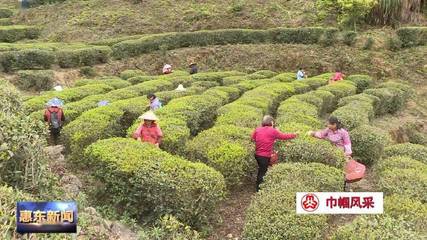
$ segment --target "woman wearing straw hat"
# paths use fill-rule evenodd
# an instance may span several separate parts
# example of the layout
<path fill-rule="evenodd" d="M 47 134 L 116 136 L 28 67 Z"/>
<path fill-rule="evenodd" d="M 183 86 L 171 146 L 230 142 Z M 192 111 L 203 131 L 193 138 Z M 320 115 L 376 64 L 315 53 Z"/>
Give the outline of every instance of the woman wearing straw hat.
<path fill-rule="evenodd" d="M 134 134 L 134 138 L 135 138 L 139 141 L 151 143 L 157 146 L 158 147 L 161 142 L 161 140 L 163 136 L 163 134 L 160 128 L 157 124 L 156 122 L 158 119 L 155 114 L 151 111 L 148 111 L 138 118 L 142 120 L 144 120 L 143 121 L 138 128 Z"/>

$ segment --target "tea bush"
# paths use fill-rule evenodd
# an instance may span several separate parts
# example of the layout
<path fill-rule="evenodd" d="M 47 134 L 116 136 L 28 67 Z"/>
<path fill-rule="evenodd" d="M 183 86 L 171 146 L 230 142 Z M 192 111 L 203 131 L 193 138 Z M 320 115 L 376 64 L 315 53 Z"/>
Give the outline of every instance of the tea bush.
<path fill-rule="evenodd" d="M 0 137 L 1 141 L 0 148 L 0 160 L 1 164 L 0 173 L 0 185 L 6 184 L 21 189 L 25 189 L 37 193 L 44 191 L 49 191 L 51 176 L 47 171 L 47 166 L 46 157 L 42 149 L 46 143 L 44 138 L 46 131 L 44 124 L 34 120 L 29 117 L 22 107 L 21 94 L 13 85 L 4 80 L 0 79 Z"/>
<path fill-rule="evenodd" d="M 44 92 L 39 96 L 34 97 L 24 102 L 23 106 L 29 111 L 32 112 L 43 109 L 46 105 L 47 101 L 54 97 L 58 97 L 66 103 L 76 101 L 85 97 L 95 94 L 104 93 L 113 90 L 112 87 L 105 84 L 95 84 L 93 85 L 87 85 L 79 87 L 69 88 L 65 89 L 61 92 L 53 91 Z"/>
<path fill-rule="evenodd" d="M 301 94 L 307 92 L 311 90 L 311 88 L 310 86 L 306 84 L 301 81 L 294 81 L 287 84 L 290 84 L 288 85 L 294 88 L 296 94 Z"/>
<path fill-rule="evenodd" d="M 379 88 L 396 88 L 404 92 L 403 94 L 403 98 L 405 101 L 409 99 L 415 95 L 415 92 L 413 88 L 409 85 L 403 82 L 389 81 L 388 81 L 378 85 Z"/>
<path fill-rule="evenodd" d="M 427 146 L 427 134 L 423 130 L 423 124 L 420 120 L 420 122 L 408 122 L 404 124 L 400 128 L 408 138 L 409 142 L 414 144 L 418 144 L 422 145 Z"/>
<path fill-rule="evenodd" d="M 281 82 L 291 82 L 295 80 L 296 80 L 296 74 L 294 73 L 287 72 L 285 73 L 281 73 L 277 75 L 272 78 L 273 80 L 277 80 Z"/>
<path fill-rule="evenodd" d="M 332 117 L 333 116 L 337 117 L 344 127 L 350 130 L 369 123 L 370 119 L 373 114 L 373 107 L 369 103 L 360 101 L 354 101 L 344 106 L 339 108 L 332 113 Z"/>
<path fill-rule="evenodd" d="M 402 43 L 403 47 L 412 47 L 420 45 L 425 45 L 427 42 L 427 27 L 402 27 L 397 30 L 397 34 Z"/>
<path fill-rule="evenodd" d="M 312 28 L 274 28 L 276 29 L 261 30 L 233 29 L 206 31 L 189 32 L 167 33 L 144 36 L 139 39 L 123 41 L 112 45 L 114 57 L 119 59 L 123 58 L 132 57 L 162 49 L 169 50 L 179 48 L 194 46 L 223 45 L 230 44 L 245 44 L 268 43 L 292 43 L 313 44 L 318 43 L 323 35 L 327 35 L 326 39 L 330 42 L 335 42 L 336 34 L 329 34 L 336 31 L 336 29 Z"/>
<path fill-rule="evenodd" d="M 325 28 L 324 34 L 320 36 L 319 43 L 320 44 L 323 46 L 330 46 L 334 45 L 337 41 L 338 31 L 338 29 L 332 28 L 327 28 L 326 30 Z"/>
<path fill-rule="evenodd" d="M 393 106 L 397 100 L 396 98 L 398 97 L 396 94 L 397 91 L 403 92 L 397 89 L 394 91 L 388 88 L 378 88 L 376 89 L 368 89 L 364 91 L 364 93 L 378 97 L 380 100 L 378 105 L 376 114 L 379 115 L 383 115 L 387 113 L 393 113 L 393 112 L 396 108 L 401 106 Z"/>
<path fill-rule="evenodd" d="M 357 87 L 357 93 L 361 93 L 366 89 L 367 89 L 372 85 L 373 81 L 372 77 L 371 77 L 367 75 L 351 75 L 347 77 L 346 76 L 346 80 L 351 81 L 356 83 Z"/>
<path fill-rule="evenodd" d="M 93 67 L 89 66 L 85 66 L 80 68 L 79 73 L 83 76 L 89 77 L 93 77 L 97 76 L 96 70 Z"/>
<path fill-rule="evenodd" d="M 240 83 L 241 82 L 246 81 L 249 79 L 245 76 L 229 76 L 231 77 L 226 77 L 222 79 L 222 82 L 224 86 L 226 86 Z"/>
<path fill-rule="evenodd" d="M 320 109 L 324 108 L 318 101 L 315 105 L 295 99 L 300 95 L 297 95 L 284 101 L 278 109 L 278 124 L 283 132 L 294 132 L 298 134 L 298 138 L 285 142 L 279 142 L 277 145 L 281 160 L 297 162 L 318 162 L 338 167 L 342 167 L 345 161 L 343 151 L 333 146 L 328 142 L 304 135 L 309 130 L 319 128 L 323 125 L 317 118 L 321 113 Z M 331 95 L 333 94 L 334 102 L 336 102 L 341 98 L 355 93 L 355 88 L 352 84 L 344 83 L 337 83 L 335 84 L 322 87 L 319 89 L 326 89 L 330 90 L 334 93 L 330 93 L 324 90 L 318 90 L 303 94 L 309 96 L 316 93 L 326 99 L 331 99 Z M 307 97 L 302 98 L 307 100 Z"/>
<path fill-rule="evenodd" d="M 375 165 L 375 171 L 379 171 L 379 172 L 391 169 L 418 169 L 422 172 L 427 170 L 427 164 L 424 163 L 406 156 L 396 156 L 392 157 L 386 158 L 379 162 Z"/>
<path fill-rule="evenodd" d="M 408 228 L 406 224 L 399 219 L 396 219 L 388 216 L 376 215 L 370 216 L 366 215 L 355 218 L 352 223 L 339 227 L 333 234 L 331 238 L 332 240 L 347 239 L 361 240 L 368 239 L 408 239 L 420 240 L 424 238 L 418 233 Z"/>
<path fill-rule="evenodd" d="M 328 84 L 328 80 L 324 78 L 312 77 L 313 78 L 308 78 L 300 80 L 298 82 L 306 84 L 310 86 L 311 90 L 314 90 L 320 87 Z"/>
<path fill-rule="evenodd" d="M 113 78 L 110 78 L 106 77 L 108 78 L 94 79 L 81 79 L 76 81 L 74 85 L 75 86 L 77 87 L 82 86 L 96 84 L 105 84 L 110 86 L 114 88 L 114 89 L 118 89 L 128 87 L 132 84 L 131 83 L 127 81 L 112 77 Z"/>
<path fill-rule="evenodd" d="M 385 148 L 385 156 L 391 157 L 392 156 L 406 156 L 422 162 L 427 164 L 427 147 L 421 145 L 409 143 L 401 143 L 403 144 L 398 144 L 390 146 Z"/>
<path fill-rule="evenodd" d="M 191 87 L 187 88 L 186 91 L 174 91 L 176 90 L 163 91 L 155 93 L 155 95 L 159 98 L 163 105 L 167 103 L 171 100 L 177 98 L 186 96 L 199 94 L 206 90 L 207 89 L 217 86 L 218 85 L 206 86 L 194 86 L 194 84 L 192 84 Z"/>
<path fill-rule="evenodd" d="M 12 25 L 10 26 L 0 26 L 0 42 L 15 42 L 24 39 L 34 39 L 38 37 L 40 33 L 40 30 L 36 27 L 32 26 Z"/>
<path fill-rule="evenodd" d="M 244 73 L 236 71 L 228 71 L 224 72 L 203 72 L 195 74 L 191 76 L 193 80 L 198 81 L 216 81 L 220 84 L 222 84 L 222 80 L 227 77 L 234 76 L 241 76 L 245 75 Z"/>
<path fill-rule="evenodd" d="M 281 163 L 271 169 L 267 174 L 265 178 L 265 182 L 261 185 L 261 191 L 256 195 L 247 211 L 243 235 L 243 239 L 323 239 L 323 233 L 327 226 L 328 219 L 326 215 L 296 215 L 295 210 L 295 193 L 307 191 L 339 191 L 342 187 L 342 173 L 338 169 L 317 163 Z"/>
<path fill-rule="evenodd" d="M 425 227 L 427 223 L 427 206 L 421 202 L 413 199 L 409 197 L 400 195 L 393 195 L 384 197 L 384 212 L 390 216 L 406 223 L 409 228 L 413 229 L 421 234 L 426 235 L 425 231 Z"/>
<path fill-rule="evenodd" d="M 339 100 L 338 105 L 338 107 L 342 107 L 351 103 L 355 101 L 360 102 L 365 102 L 371 104 L 376 110 L 376 106 L 379 104 L 380 100 L 379 98 L 373 95 L 370 95 L 365 93 L 361 93 L 361 94 L 354 95 L 346 97 L 343 98 Z"/>
<path fill-rule="evenodd" d="M 427 218 L 427 208 L 421 203 L 425 202 L 425 194 L 421 194 L 427 186 L 427 164 L 412 159 L 408 157 L 397 156 L 385 159 L 375 165 L 374 172 L 376 175 L 376 183 L 380 190 L 385 192 L 387 195 L 384 200 L 384 211 L 387 217 L 390 216 L 405 224 L 408 230 L 415 231 L 422 236 L 425 236 L 424 226 Z"/>
<path fill-rule="evenodd" d="M 333 110 L 335 106 L 334 105 L 335 97 L 331 92 L 323 90 L 317 90 L 312 92 L 312 94 L 322 99 L 323 103 L 322 102 L 322 106 L 319 112 L 320 115 L 322 115 Z"/>
<path fill-rule="evenodd" d="M 114 101 L 107 106 L 96 108 L 85 112 L 69 124 L 64 127 L 64 135 L 71 147 L 72 153 L 75 159 L 79 158 L 82 151 L 85 147 L 97 140 L 115 136 L 122 136 L 126 134 L 126 131 L 134 122 L 133 131 L 136 129 L 140 121 L 134 121 L 142 114 L 148 110 L 146 96 L 141 96 L 128 99 Z M 189 87 L 188 90 L 175 95 L 176 98 L 189 95 L 193 92 Z M 205 90 L 204 88 L 196 88 L 193 93 L 199 93 Z M 168 144 L 170 140 L 170 136 L 166 136 L 165 143 Z M 168 91 L 163 91 L 172 99 L 174 97 L 170 94 L 167 94 Z M 166 131 L 170 128 L 166 128 L 162 131 Z M 85 127 L 86 125 L 92 126 L 94 127 Z M 93 134 L 94 130 L 98 134 Z M 165 101 L 164 105 L 169 101 Z M 164 124 L 160 124 L 160 126 L 164 126 Z M 179 134 L 179 132 L 174 133 Z"/>
<path fill-rule="evenodd" d="M 252 158 L 252 149 L 248 149 L 250 136 L 249 132 L 246 133 L 246 140 L 239 141 L 234 137 L 228 135 L 223 131 L 237 131 L 242 127 L 250 127 L 250 129 L 259 125 L 263 115 L 274 109 L 277 104 L 282 100 L 291 96 L 295 93 L 289 83 L 272 83 L 263 85 L 246 92 L 237 100 L 218 109 L 218 117 L 213 130 L 207 130 L 198 134 L 198 136 L 188 143 L 186 149 L 186 156 L 190 156 L 194 161 L 198 158 L 221 172 L 224 176 L 228 186 L 239 185 L 243 176 L 245 176 L 254 162 Z M 207 141 L 203 140 L 203 136 L 213 140 Z M 204 146 L 211 141 L 212 145 Z"/>
<path fill-rule="evenodd" d="M 326 229 L 328 225 L 326 215 L 295 215 L 295 194 L 287 193 L 290 189 L 284 186 L 283 186 L 277 188 L 277 190 L 271 190 L 267 192 L 261 191 L 261 193 L 256 196 L 247 210 L 243 232 L 243 239 L 263 240 L 296 239 L 323 239 L 322 236 L 323 229 Z M 301 186 L 303 190 L 305 188 L 301 184 L 295 183 L 296 186 Z"/>
<path fill-rule="evenodd" d="M 49 69 L 55 61 L 55 56 L 53 52 L 44 50 L 32 49 L 27 50 L 15 51 L 9 51 L 0 53 L 0 66 L 3 71 L 8 72 L 15 70 L 38 69 Z"/>
<path fill-rule="evenodd" d="M 368 37 L 366 40 L 366 41 L 362 49 L 365 50 L 371 50 L 373 47 L 375 43 L 374 39 L 372 37 Z"/>
<path fill-rule="evenodd" d="M 54 72 L 51 70 L 27 70 L 23 71 L 18 71 L 18 75 L 17 84 L 21 89 L 28 90 L 33 90 L 37 91 L 44 90 L 49 90 L 52 88 L 54 81 Z"/>
<path fill-rule="evenodd" d="M 96 46 L 92 47 L 75 49 L 70 49 L 60 50 L 56 52 L 57 61 L 60 67 L 64 68 L 68 68 L 86 66 L 92 66 L 98 64 L 107 63 L 107 62 L 112 51 L 109 47 L 101 46 Z"/>
<path fill-rule="evenodd" d="M 171 93 L 164 92 L 157 96 L 166 96 L 169 98 L 167 106 L 157 110 L 156 114 L 161 119 L 159 123 L 165 136 L 162 142 L 161 148 L 173 153 L 181 153 L 186 140 L 190 139 L 190 134 L 194 134 L 211 125 L 216 115 L 216 110 L 223 104 L 234 99 L 240 94 L 240 90 L 238 88 L 230 87 L 211 87 L 215 85 L 209 84 L 196 84 L 197 86 L 188 88 L 185 92 L 181 92 L 170 91 Z M 134 123 L 128 130 L 128 134 L 134 133 L 139 123 Z M 206 90 L 207 88 L 212 88 L 201 95 L 197 95 Z M 169 99 L 173 96 L 177 96 L 177 99 Z M 193 92 L 195 95 L 191 96 Z"/>
<path fill-rule="evenodd" d="M 215 124 L 218 125 L 234 125 L 238 124 L 239 126 L 251 128 L 258 126 L 260 121 L 263 115 L 263 111 L 256 107 L 241 104 L 237 104 L 232 103 L 224 106 L 219 109 L 218 112 L 219 113 Z"/>
<path fill-rule="evenodd" d="M 186 126 L 190 129 L 190 133 L 194 135 L 212 124 L 216 116 L 216 110 L 222 106 L 225 103 L 233 100 L 234 96 L 228 94 L 226 91 L 230 91 L 230 87 L 215 87 L 201 95 L 189 96 L 173 100 L 169 102 L 168 106 L 157 110 L 157 114 L 160 119 L 177 118 L 186 122 Z M 169 128 L 163 130 L 164 134 L 173 136 L 178 133 L 173 131 L 169 133 Z M 177 153 L 178 149 L 167 149 Z M 236 87 L 234 92 L 240 91 Z M 185 142 L 181 142 L 181 145 L 185 145 Z M 174 146 L 177 144 L 169 143 L 169 144 Z"/>
<path fill-rule="evenodd" d="M 343 37 L 343 43 L 349 46 L 353 46 L 354 45 L 356 41 L 357 33 L 353 31 L 346 31 L 348 32 L 344 32 Z"/>
<path fill-rule="evenodd" d="M 286 118 L 292 120 L 293 113 L 294 114 L 300 114 L 313 117 L 316 118 L 318 115 L 318 110 L 316 106 L 306 102 L 298 100 L 298 99 L 291 97 L 281 103 L 277 111 L 278 112 L 277 117 L 277 122 L 282 122 L 287 123 L 281 119 Z M 294 97 L 297 96 L 301 96 L 299 95 L 295 95 Z"/>
<path fill-rule="evenodd" d="M 66 109 L 74 111 L 76 116 L 80 115 L 84 112 L 96 107 L 99 101 L 104 100 L 108 101 L 112 103 L 119 100 L 128 99 L 152 93 L 159 91 L 170 90 L 176 87 L 181 81 L 172 81 L 168 79 L 159 79 L 145 82 L 127 87 L 119 89 L 114 90 L 104 94 L 92 95 L 75 102 L 70 103 L 65 106 Z"/>
<path fill-rule="evenodd" d="M 226 179 L 226 184 L 236 184 L 241 181 L 242 176 L 248 172 L 253 155 L 252 145 L 249 139 L 252 129 L 248 128 L 239 127 L 231 125 L 221 125 L 202 132 L 196 137 L 187 143 L 185 151 L 187 159 L 194 161 L 200 161 L 214 168 L 223 174 Z"/>
<path fill-rule="evenodd" d="M 101 140 L 89 146 L 85 152 L 85 161 L 93 170 L 93 176 L 104 184 L 95 189 L 100 196 L 109 196 L 106 200 L 115 206 L 123 209 L 123 206 L 131 206 L 125 210 L 133 216 L 143 216 L 146 220 L 155 215 L 154 219 L 165 214 L 172 214 L 184 223 L 197 227 L 207 223 L 214 214 L 219 203 L 224 198 L 225 190 L 224 180 L 220 173 L 203 164 L 190 162 L 162 151 L 150 144 L 139 142 L 131 139 L 113 138 L 111 139 Z"/>
<path fill-rule="evenodd" d="M 0 18 L 0 26 L 6 26 L 13 25 L 13 23 L 11 19 L 9 18 Z"/>
<path fill-rule="evenodd" d="M 129 80 L 130 78 L 142 76 L 146 76 L 146 73 L 141 70 L 126 70 L 120 73 L 120 78 L 124 79 L 125 80 Z"/>
<path fill-rule="evenodd" d="M 315 76 L 317 78 L 321 78 L 329 80 L 330 79 L 334 76 L 334 73 L 328 72 L 330 73 L 325 73 Z"/>
<path fill-rule="evenodd" d="M 394 194 L 398 194 L 407 196 L 421 201 L 422 202 L 426 202 L 427 198 L 426 194 L 424 194 L 427 189 L 427 168 L 419 169 L 414 169 L 410 168 L 404 169 L 394 168 L 390 168 L 376 173 L 378 189 L 383 192 L 387 195 Z"/>
<path fill-rule="evenodd" d="M 159 219 L 157 223 L 153 228 L 149 229 L 145 229 L 138 232 L 138 239 L 141 240 L 166 239 L 187 240 L 201 240 L 203 239 L 198 232 L 194 230 L 189 226 L 182 223 L 173 216 L 171 215 L 166 215 Z"/>
<path fill-rule="evenodd" d="M 247 79 L 252 80 L 263 79 L 267 78 L 265 76 L 260 74 L 254 73 L 246 75 Z"/>
<path fill-rule="evenodd" d="M 277 123 L 280 125 L 285 125 L 289 123 L 296 122 L 310 126 L 313 128 L 320 128 L 321 124 L 317 117 L 318 112 L 315 106 L 310 104 L 299 101 L 289 101 L 287 100 L 282 103 L 278 109 Z"/>
<path fill-rule="evenodd" d="M 67 129 L 66 134 L 71 133 L 71 136 L 65 135 L 69 140 L 70 145 L 83 149 L 90 144 L 100 139 L 116 136 L 124 136 L 128 128 L 132 126 L 132 134 L 140 124 L 140 120 L 135 120 L 148 109 L 146 96 L 132 98 L 116 101 L 107 106 L 94 109 L 85 112 L 73 121 L 72 120 L 73 127 L 68 131 Z M 186 92 L 166 91 L 155 93 L 160 97 L 162 93 L 168 95 L 170 99 L 182 97 L 199 93 L 207 89 L 201 88 L 195 88 L 197 89 L 188 88 Z M 93 128 L 85 128 L 84 125 L 91 125 L 96 126 L 96 131 L 101 134 L 92 134 L 94 130 Z M 74 158 L 78 158 L 81 152 L 77 151 L 73 151 Z M 77 133 L 81 138 L 73 139 L 72 134 Z M 166 136 L 166 145 L 169 140 L 169 136 Z M 161 121 L 160 127 L 164 126 L 164 121 Z M 169 102 L 162 99 L 164 105 Z M 94 118 L 94 114 L 98 114 L 98 118 Z M 115 114 L 111 114 L 111 111 L 118 112 Z M 64 128 L 68 129 L 69 124 Z M 171 92 L 173 94 L 168 94 L 167 92 Z"/>
<path fill-rule="evenodd" d="M 338 102 L 338 100 L 342 98 L 348 96 L 353 95 L 355 94 L 357 89 L 354 85 L 350 84 L 347 82 L 340 81 L 340 82 L 321 87 L 318 89 L 321 90 L 328 91 L 334 95 L 334 98 L 332 104 L 330 105 L 330 109 L 334 109 Z"/>
<path fill-rule="evenodd" d="M 0 18 L 11 18 L 9 17 L 13 16 L 14 12 L 10 9 L 5 8 L 1 8 L 0 11 Z"/>
<path fill-rule="evenodd" d="M 242 92 L 237 88 L 233 86 L 228 86 L 230 87 L 224 86 L 218 86 L 206 91 L 203 95 L 210 96 L 214 96 L 219 97 L 224 100 L 223 103 L 224 104 L 235 100 L 240 96 Z"/>
<path fill-rule="evenodd" d="M 286 142 L 279 142 L 278 147 L 280 158 L 285 161 L 296 162 L 316 162 L 321 163 L 339 168 L 343 166 L 345 162 L 344 152 L 341 149 L 337 148 L 326 141 L 318 139 L 308 136 L 304 136 L 305 132 L 300 134 L 299 134 L 297 138 Z M 281 130 L 285 132 L 291 132 L 286 129 L 286 125 L 280 127 Z M 302 126 L 301 129 L 307 129 L 307 127 Z"/>
<path fill-rule="evenodd" d="M 271 78 L 277 75 L 278 73 L 275 72 L 270 70 L 260 70 L 253 73 L 254 74 L 265 76 L 263 77 L 265 78 Z"/>
<path fill-rule="evenodd" d="M 324 99 L 320 96 L 314 91 L 311 91 L 304 94 L 295 95 L 289 98 L 288 101 L 293 101 L 294 99 L 299 101 L 307 103 L 316 107 L 317 112 L 316 116 L 321 114 L 321 112 L 323 108 L 324 103 Z"/>
<path fill-rule="evenodd" d="M 132 84 L 136 84 L 148 81 L 155 80 L 159 78 L 159 76 L 146 76 L 140 75 L 142 76 L 134 76 L 127 79 L 127 81 L 128 81 Z M 121 78 L 127 78 L 125 77 L 121 76 L 123 77 Z"/>
<path fill-rule="evenodd" d="M 243 91 L 247 91 L 260 86 L 267 84 L 278 82 L 278 81 L 270 79 L 261 79 L 257 80 L 246 80 L 236 84 L 233 85 Z"/>
<path fill-rule="evenodd" d="M 85 147 L 99 139 L 104 139 L 110 137 L 117 136 L 120 132 L 121 127 L 120 124 L 120 119 L 124 112 L 118 108 L 114 108 L 107 106 L 105 106 L 90 110 L 65 126 L 62 131 L 62 136 L 67 144 L 66 145 L 68 149 L 72 154 L 73 158 L 76 162 L 82 161 L 81 156 Z"/>
<path fill-rule="evenodd" d="M 371 165 L 377 161 L 379 161 L 383 155 L 385 146 L 387 146 L 390 141 L 388 134 L 380 129 L 373 127 L 369 125 L 361 125 L 350 132 L 351 140 L 352 144 L 353 156 L 360 162 L 366 165 Z"/>

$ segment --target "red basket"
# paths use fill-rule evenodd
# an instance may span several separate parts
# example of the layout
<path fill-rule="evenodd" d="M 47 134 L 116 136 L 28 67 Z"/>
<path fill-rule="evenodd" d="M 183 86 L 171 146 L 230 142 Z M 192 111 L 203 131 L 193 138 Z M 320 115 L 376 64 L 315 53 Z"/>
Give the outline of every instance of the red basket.
<path fill-rule="evenodd" d="M 346 182 L 355 182 L 361 180 L 365 175 L 366 168 L 365 165 L 362 164 L 352 159 L 348 161 L 345 167 L 345 176 Z"/>
<path fill-rule="evenodd" d="M 278 151 L 274 151 L 271 156 L 269 162 L 269 166 L 273 166 L 273 165 L 278 163 Z"/>

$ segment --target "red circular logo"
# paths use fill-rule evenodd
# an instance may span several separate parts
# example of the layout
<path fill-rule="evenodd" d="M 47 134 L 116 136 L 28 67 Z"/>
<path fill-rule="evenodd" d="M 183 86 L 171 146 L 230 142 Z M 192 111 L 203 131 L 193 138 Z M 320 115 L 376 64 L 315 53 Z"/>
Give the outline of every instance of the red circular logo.
<path fill-rule="evenodd" d="M 305 195 L 304 195 L 301 200 L 301 205 L 304 210 L 308 212 L 312 212 L 316 210 L 318 208 L 319 204 L 319 200 L 317 196 L 314 194 L 310 193 Z"/>

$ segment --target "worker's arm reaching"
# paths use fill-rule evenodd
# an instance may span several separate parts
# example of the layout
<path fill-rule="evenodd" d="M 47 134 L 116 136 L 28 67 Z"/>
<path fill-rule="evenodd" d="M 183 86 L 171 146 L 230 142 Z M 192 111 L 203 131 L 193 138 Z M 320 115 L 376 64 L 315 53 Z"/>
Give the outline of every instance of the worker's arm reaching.
<path fill-rule="evenodd" d="M 276 135 L 275 137 L 276 139 L 285 140 L 293 139 L 297 137 L 297 134 L 291 133 L 283 133 L 278 130 L 276 130 Z"/>

